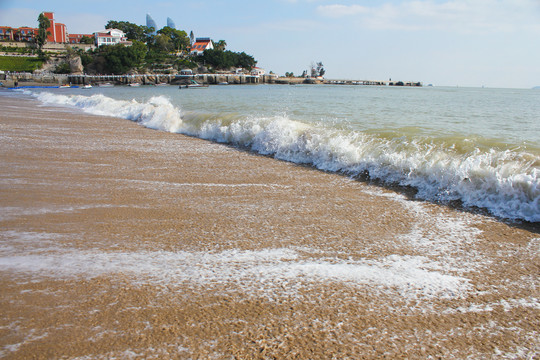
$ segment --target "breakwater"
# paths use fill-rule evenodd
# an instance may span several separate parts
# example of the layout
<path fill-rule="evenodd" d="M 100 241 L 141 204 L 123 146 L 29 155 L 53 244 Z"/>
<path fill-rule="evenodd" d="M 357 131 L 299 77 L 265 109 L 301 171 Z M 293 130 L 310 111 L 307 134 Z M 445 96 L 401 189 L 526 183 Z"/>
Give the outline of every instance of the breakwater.
<path fill-rule="evenodd" d="M 40 74 L 22 73 L 0 74 L 0 80 L 4 87 L 27 86 L 36 86 L 87 85 L 97 85 L 107 83 L 118 85 L 140 84 L 145 85 L 158 85 L 162 84 L 175 85 L 187 85 L 194 81 L 206 85 L 229 84 L 289 84 L 293 85 L 300 84 L 354 85 L 379 86 L 422 86 L 422 82 L 407 81 L 353 80 L 318 79 L 312 78 L 297 78 L 279 77 L 275 74 L 263 75 L 227 74 L 198 74 L 188 75 L 154 74 L 112 75 L 60 74 L 44 73 Z"/>
<path fill-rule="evenodd" d="M 55 74 L 49 73 L 43 74 L 21 73 L 9 73 L 5 74 L 0 74 L 0 80 L 5 87 L 36 85 L 41 85 L 45 86 L 50 85 L 96 85 L 107 83 L 118 85 L 128 85 L 132 84 L 151 85 L 167 84 L 172 85 L 184 85 L 189 84 L 193 81 L 203 84 L 213 85 L 226 83 L 229 84 L 269 84 L 276 83 L 277 75 L 262 75 L 258 76 L 239 74 L 204 74 L 182 75 L 158 74 L 113 75 L 91 75 Z"/>
<path fill-rule="evenodd" d="M 206 74 L 184 75 L 171 75 L 145 74 L 143 75 L 67 75 L 67 82 L 74 85 L 97 84 L 109 82 L 119 85 L 128 85 L 132 84 L 151 85 L 167 84 L 172 85 L 184 85 L 192 83 L 194 81 L 201 84 L 213 85 L 226 83 L 229 84 L 255 84 L 276 83 L 277 75 L 264 75 L 260 76 L 227 74 Z"/>

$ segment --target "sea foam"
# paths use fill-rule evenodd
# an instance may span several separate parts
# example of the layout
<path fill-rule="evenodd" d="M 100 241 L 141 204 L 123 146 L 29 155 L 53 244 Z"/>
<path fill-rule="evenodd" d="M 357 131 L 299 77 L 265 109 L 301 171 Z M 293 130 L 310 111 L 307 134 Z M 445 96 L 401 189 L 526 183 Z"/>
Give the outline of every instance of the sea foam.
<path fill-rule="evenodd" d="M 133 282 L 170 286 L 181 285 L 193 286 L 199 285 L 209 289 L 216 286 L 233 283 L 243 291 L 258 292 L 262 283 L 268 296 L 285 290 L 280 286 L 286 282 L 291 293 L 296 293 L 300 280 L 316 283 L 332 281 L 337 282 L 346 282 L 352 285 L 381 287 L 381 291 L 393 291 L 398 290 L 401 296 L 415 298 L 419 296 L 427 298 L 436 297 L 452 298 L 464 296 L 470 289 L 469 279 L 445 273 L 439 270 L 438 264 L 422 257 L 393 255 L 379 260 L 348 261 L 301 259 L 299 253 L 292 249 L 271 249 L 239 251 L 235 250 L 216 252 L 170 252 L 164 251 L 130 252 L 104 252 L 69 250 L 60 250 L 53 254 L 43 252 L 39 249 L 22 254 L 12 251 L 8 248 L 0 259 L 0 270 L 33 274 L 37 276 L 69 277 L 80 276 L 92 278 L 103 275 L 122 274 L 131 278 Z"/>
<path fill-rule="evenodd" d="M 153 129 L 185 134 L 219 142 L 228 143 L 247 148 L 262 154 L 297 163 L 311 164 L 321 170 L 347 173 L 352 176 L 368 174 L 371 178 L 416 189 L 418 198 L 433 201 L 461 201 L 464 206 L 484 208 L 497 217 L 534 222 L 540 221 L 540 158 L 525 149 L 501 150 L 495 147 L 488 148 L 477 145 L 473 139 L 436 139 L 419 136 L 400 136 L 339 129 L 321 124 L 316 125 L 294 120 L 285 115 L 267 116 L 246 116 L 203 112 L 185 112 L 174 106 L 165 96 L 156 96 L 145 102 L 118 100 L 99 94 L 90 96 L 64 95 L 42 92 L 34 95 L 43 103 L 72 106 L 92 114 L 120 117 L 134 121 Z"/>

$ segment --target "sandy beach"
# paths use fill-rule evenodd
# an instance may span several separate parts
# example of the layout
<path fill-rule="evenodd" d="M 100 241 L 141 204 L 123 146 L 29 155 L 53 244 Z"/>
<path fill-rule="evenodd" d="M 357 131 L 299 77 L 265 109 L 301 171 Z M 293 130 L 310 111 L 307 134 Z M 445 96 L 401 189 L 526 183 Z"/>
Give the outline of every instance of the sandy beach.
<path fill-rule="evenodd" d="M 75 110 L 42 106 L 36 100 L 0 94 L 0 358 L 11 359 L 344 359 L 438 359 L 532 359 L 540 357 L 540 236 L 536 225 L 508 224 L 491 217 L 415 200 L 384 188 L 199 139 L 144 128 L 128 120 L 84 114 Z"/>

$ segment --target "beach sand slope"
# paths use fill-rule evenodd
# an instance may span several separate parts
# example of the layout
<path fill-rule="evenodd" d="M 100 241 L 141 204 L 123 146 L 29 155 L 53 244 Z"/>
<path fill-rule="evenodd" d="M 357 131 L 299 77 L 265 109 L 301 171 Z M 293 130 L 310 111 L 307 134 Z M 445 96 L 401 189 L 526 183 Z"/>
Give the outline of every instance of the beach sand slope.
<path fill-rule="evenodd" d="M 40 106 L 35 100 L 10 94 L 0 96 L 0 357 L 8 359 L 203 358 L 269 359 L 274 358 L 324 359 L 333 358 L 534 358 L 539 356 L 540 302 L 540 237 L 536 228 L 508 224 L 486 216 L 408 199 L 405 195 L 365 183 L 194 138 L 147 129 L 127 120 L 83 114 L 73 110 Z"/>

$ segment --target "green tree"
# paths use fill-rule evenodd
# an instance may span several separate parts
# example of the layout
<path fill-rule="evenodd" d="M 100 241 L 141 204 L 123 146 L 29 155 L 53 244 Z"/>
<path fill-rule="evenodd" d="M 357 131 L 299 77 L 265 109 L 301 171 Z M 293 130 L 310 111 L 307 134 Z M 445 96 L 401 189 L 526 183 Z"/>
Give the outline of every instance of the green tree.
<path fill-rule="evenodd" d="M 148 42 L 151 38 L 151 33 L 153 32 L 153 28 L 151 28 L 144 26 L 140 26 L 136 24 L 125 21 L 118 21 L 110 20 L 105 27 L 107 29 L 117 29 L 122 31 L 125 33 L 128 40 L 135 40 L 143 42 Z"/>
<path fill-rule="evenodd" d="M 83 37 L 82 35 L 80 42 L 84 44 L 90 44 L 94 43 L 94 39 L 93 37 L 89 37 L 85 35 Z"/>
<path fill-rule="evenodd" d="M 69 61 L 70 60 L 74 58 L 79 55 L 78 54 L 77 51 L 70 46 L 71 45 L 66 45 L 65 50 L 66 48 L 66 57 Z"/>
<path fill-rule="evenodd" d="M 237 55 L 237 65 L 235 66 L 239 67 L 246 68 L 250 70 L 254 67 L 256 66 L 257 62 L 253 57 L 254 56 L 249 55 L 244 52 L 240 52 L 242 53 L 236 53 Z"/>
<path fill-rule="evenodd" d="M 255 66 L 257 62 L 252 56 L 248 55 L 244 52 L 240 53 L 234 53 L 236 52 L 218 50 L 214 49 L 204 51 L 203 55 L 196 58 L 199 63 L 203 63 L 216 69 L 227 69 L 233 67 L 238 67 L 245 68 L 249 70 Z"/>
<path fill-rule="evenodd" d="M 103 46 L 99 48 L 97 59 L 95 59 L 96 64 L 101 64 L 103 68 L 102 72 L 117 74 L 123 74 L 142 65 L 142 64 L 147 52 L 147 48 L 145 44 L 139 41 L 134 41 L 132 46 L 127 47 L 122 44 Z M 103 60 L 99 60 L 100 57 Z"/>
<path fill-rule="evenodd" d="M 174 29 L 170 27 L 166 26 L 157 32 L 158 36 L 161 35 L 165 36 L 170 39 L 171 44 L 174 50 L 178 51 L 185 50 L 189 46 L 190 42 L 186 32 L 181 30 Z"/>
<path fill-rule="evenodd" d="M 13 29 L 10 27 L 8 27 L 5 31 L 5 33 L 9 35 L 9 40 L 13 40 Z"/>
<path fill-rule="evenodd" d="M 152 47 L 158 52 L 168 53 L 174 49 L 174 45 L 170 38 L 167 36 L 163 34 L 157 34 L 154 38 L 154 43 L 153 41 Z"/>
<path fill-rule="evenodd" d="M 61 63 L 63 64 L 59 64 L 54 71 L 54 73 L 59 74 L 69 74 L 71 71 L 70 65 L 67 63 Z"/>
<path fill-rule="evenodd" d="M 218 50 L 225 51 L 227 44 L 225 40 L 220 40 L 217 42 L 213 43 L 214 49 Z"/>
<path fill-rule="evenodd" d="M 179 70 L 186 69 L 186 68 L 193 69 L 197 68 L 198 64 L 188 59 L 177 58 L 174 63 L 174 65 L 178 71 Z"/>
<path fill-rule="evenodd" d="M 93 59 L 92 54 L 82 49 L 78 49 L 77 52 L 78 55 L 81 59 L 82 64 L 86 71 L 87 66 L 92 63 Z"/>
<path fill-rule="evenodd" d="M 45 13 L 41 13 L 38 17 L 38 34 L 36 38 L 37 43 L 40 50 L 40 51 L 47 40 L 47 36 L 50 35 L 50 31 L 46 30 L 51 26 L 50 20 L 43 14 Z"/>
<path fill-rule="evenodd" d="M 21 41 L 21 30 L 17 29 L 15 30 L 14 31 L 14 40 L 19 41 Z"/>

